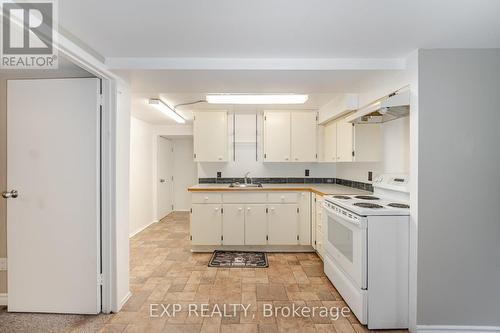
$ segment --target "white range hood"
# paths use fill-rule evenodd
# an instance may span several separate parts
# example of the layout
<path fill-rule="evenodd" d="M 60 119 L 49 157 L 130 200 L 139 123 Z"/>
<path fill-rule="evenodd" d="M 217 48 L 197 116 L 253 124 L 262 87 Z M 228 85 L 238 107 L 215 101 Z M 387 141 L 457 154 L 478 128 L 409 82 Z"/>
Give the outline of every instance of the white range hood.
<path fill-rule="evenodd" d="M 347 122 L 364 124 L 369 123 L 381 123 L 404 117 L 409 115 L 410 91 L 408 87 L 405 87 L 377 101 L 354 112 L 346 118 Z"/>

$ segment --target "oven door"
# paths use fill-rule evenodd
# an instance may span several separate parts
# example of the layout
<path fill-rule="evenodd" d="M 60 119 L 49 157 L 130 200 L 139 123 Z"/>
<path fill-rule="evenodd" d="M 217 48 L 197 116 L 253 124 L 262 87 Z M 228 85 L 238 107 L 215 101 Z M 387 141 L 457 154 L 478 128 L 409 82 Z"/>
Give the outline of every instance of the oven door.
<path fill-rule="evenodd" d="M 326 252 L 337 266 L 341 269 L 358 288 L 363 289 L 367 289 L 367 228 L 366 218 L 352 214 L 340 209 L 334 205 L 325 202 L 323 206 L 325 220 L 323 224 L 325 226 L 324 245 Z"/>

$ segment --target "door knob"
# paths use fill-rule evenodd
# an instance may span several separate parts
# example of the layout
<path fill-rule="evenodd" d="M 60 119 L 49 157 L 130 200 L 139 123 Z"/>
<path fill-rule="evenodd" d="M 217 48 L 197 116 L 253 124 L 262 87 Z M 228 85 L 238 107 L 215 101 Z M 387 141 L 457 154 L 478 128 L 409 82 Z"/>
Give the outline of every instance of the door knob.
<path fill-rule="evenodd" d="M 2 193 L 2 197 L 5 198 L 17 198 L 18 196 L 18 191 L 16 190 L 12 190 L 10 191 L 5 191 Z"/>

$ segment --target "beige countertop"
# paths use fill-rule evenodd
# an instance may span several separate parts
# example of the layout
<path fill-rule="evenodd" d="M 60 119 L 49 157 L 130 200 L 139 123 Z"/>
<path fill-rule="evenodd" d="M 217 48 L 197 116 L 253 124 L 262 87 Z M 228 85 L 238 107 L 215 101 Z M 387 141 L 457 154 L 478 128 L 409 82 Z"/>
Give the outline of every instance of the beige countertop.
<path fill-rule="evenodd" d="M 337 195 L 341 194 L 362 195 L 371 194 L 371 192 L 366 191 L 350 187 L 334 184 L 263 184 L 263 187 L 259 188 L 230 188 L 228 184 L 198 184 L 188 188 L 188 192 L 227 191 L 309 191 L 321 195 Z"/>

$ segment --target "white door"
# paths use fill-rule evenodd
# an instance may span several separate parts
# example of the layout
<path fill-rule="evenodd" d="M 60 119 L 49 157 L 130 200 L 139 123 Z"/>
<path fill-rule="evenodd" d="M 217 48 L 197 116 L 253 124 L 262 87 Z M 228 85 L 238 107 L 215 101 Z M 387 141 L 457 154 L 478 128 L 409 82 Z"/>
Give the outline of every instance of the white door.
<path fill-rule="evenodd" d="M 317 135 L 317 127 L 316 112 L 307 111 L 309 112 L 291 112 L 291 142 L 292 160 L 296 162 L 315 162 L 317 159 L 317 145 L 316 141 Z"/>
<path fill-rule="evenodd" d="M 245 245 L 267 245 L 267 217 L 266 210 L 267 206 L 264 204 L 247 204 L 245 207 Z"/>
<path fill-rule="evenodd" d="M 190 225 L 191 227 L 191 236 L 193 245 L 221 245 L 222 227 L 222 217 L 220 204 L 193 204 L 192 209 Z"/>
<path fill-rule="evenodd" d="M 285 162 L 290 160 L 290 112 L 266 112 L 264 120 L 264 161 L 273 162 Z"/>
<path fill-rule="evenodd" d="M 40 312 L 94 314 L 100 312 L 100 288 L 98 280 L 100 273 L 100 158 L 100 115 L 99 80 L 94 78 L 79 79 L 10 80 L 7 85 L 7 151 L 7 181 L 9 190 L 18 190 L 18 197 L 7 200 L 8 289 L 8 310 L 15 312 Z"/>
<path fill-rule="evenodd" d="M 338 162 L 353 162 L 353 124 L 345 121 L 346 120 L 342 119 L 337 122 L 337 152 Z"/>
<path fill-rule="evenodd" d="M 268 224 L 268 229 L 269 245 L 295 245 L 299 243 L 297 238 L 299 234 L 298 229 L 299 213 L 297 204 L 276 204 L 274 205 L 269 205 Z"/>
<path fill-rule="evenodd" d="M 193 129 L 194 147 L 194 160 L 200 162 L 220 162 L 227 161 L 228 157 L 228 132 L 227 111 L 203 111 L 194 113 Z"/>
<path fill-rule="evenodd" d="M 158 218 L 161 219 L 173 211 L 173 186 L 172 182 L 173 176 L 173 146 L 172 141 L 162 137 L 158 137 L 158 177 L 157 182 L 158 204 Z"/>
<path fill-rule="evenodd" d="M 222 234 L 223 237 L 222 240 L 223 245 L 244 245 L 245 237 L 245 213 L 243 204 L 223 204 L 223 211 Z"/>
<path fill-rule="evenodd" d="M 337 124 L 335 121 L 331 121 L 325 126 L 324 131 L 324 156 L 323 158 L 325 162 L 337 162 Z"/>

